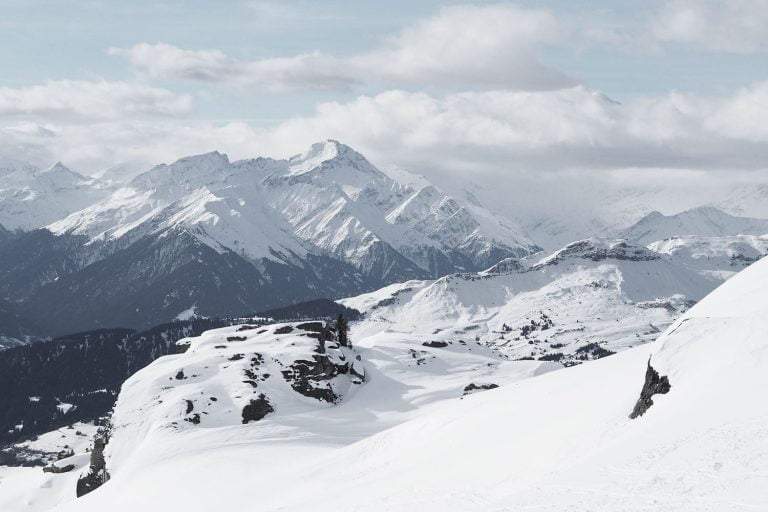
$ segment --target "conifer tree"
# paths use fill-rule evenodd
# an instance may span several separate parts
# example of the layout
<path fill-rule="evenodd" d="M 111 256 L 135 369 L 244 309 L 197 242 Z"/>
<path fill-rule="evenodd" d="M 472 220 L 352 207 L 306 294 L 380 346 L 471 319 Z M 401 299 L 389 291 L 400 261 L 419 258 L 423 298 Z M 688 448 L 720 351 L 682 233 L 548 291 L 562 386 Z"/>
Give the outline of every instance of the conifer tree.
<path fill-rule="evenodd" d="M 348 331 L 349 329 L 347 320 L 343 316 L 343 314 L 339 313 L 336 322 L 335 328 L 337 333 L 339 343 L 341 346 L 352 347 L 348 336 Z"/>

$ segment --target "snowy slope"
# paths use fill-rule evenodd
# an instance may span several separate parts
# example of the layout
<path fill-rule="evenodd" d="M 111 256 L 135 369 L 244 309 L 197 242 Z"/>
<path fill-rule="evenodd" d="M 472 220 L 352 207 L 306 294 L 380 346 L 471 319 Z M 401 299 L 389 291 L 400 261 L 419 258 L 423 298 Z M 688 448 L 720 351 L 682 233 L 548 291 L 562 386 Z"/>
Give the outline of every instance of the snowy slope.
<path fill-rule="evenodd" d="M 319 455 L 365 438 L 462 397 L 560 368 L 557 363 L 525 361 L 512 363 L 496 351 L 474 344 L 435 348 L 416 345 L 398 333 L 353 330 L 354 348 L 345 348 L 332 341 L 326 344 L 328 365 L 319 371 L 300 370 L 319 357 L 318 340 L 306 335 L 314 333 L 312 325 L 293 323 L 260 327 L 256 324 L 219 329 L 179 343 L 189 348 L 183 354 L 162 358 L 133 376 L 124 386 L 112 422 L 112 434 L 105 453 L 111 479 L 105 487 L 75 502 L 78 506 L 99 498 L 106 490 L 148 475 L 148 468 L 167 469 L 166 464 L 205 454 L 230 460 L 226 466 L 243 473 L 240 463 L 265 468 L 271 466 L 284 475 L 282 464 L 303 463 Z M 18 488 L 12 496 L 38 492 L 28 487 L 38 482 L 34 474 L 13 474 Z M 57 481 L 54 490 L 33 504 L 72 499 Z M 244 423 L 243 411 L 256 400 L 264 417 Z M 334 391 L 332 401 L 304 396 L 313 387 Z M 163 483 L 167 491 L 187 480 L 178 472 L 179 477 Z M 317 377 L 309 387 L 301 385 L 300 372 Z M 211 509 L 213 496 L 197 504 L 195 510 Z M 155 497 L 145 496 L 154 507 L 160 506 Z M 0 486 L 0 504 L 7 495 Z M 252 447 L 259 447 L 260 452 L 255 460 Z M 188 459 L 201 472 L 205 467 Z M 59 479 L 71 484 L 71 475 Z M 125 501 L 126 510 L 135 505 Z M 32 506 L 26 510 L 46 510 Z"/>
<path fill-rule="evenodd" d="M 593 238 L 571 244 L 527 268 L 506 263 L 486 272 L 449 275 L 435 281 L 412 281 L 341 301 L 345 305 L 368 313 L 366 322 L 384 323 L 419 340 L 476 340 L 499 349 L 512 358 L 552 358 L 568 363 L 603 356 L 606 350 L 614 352 L 650 341 L 692 304 L 717 286 L 720 280 L 702 275 L 669 257 L 623 242 Z"/>
<path fill-rule="evenodd" d="M 69 169 L 59 162 L 47 169 L 41 170 L 26 163 L 4 160 L 0 164 L 0 224 L 9 230 L 39 228 L 68 215 L 106 197 L 109 193 L 109 187 L 97 179 L 85 177 Z"/>
<path fill-rule="evenodd" d="M 648 247 L 652 250 L 660 253 L 667 254 L 693 268 L 697 269 L 706 274 L 723 279 L 727 279 L 764 256 L 768 253 L 768 235 L 737 235 L 735 236 L 709 237 L 703 236 L 679 236 L 651 243 Z"/>
<path fill-rule="evenodd" d="M 735 217 L 713 207 L 699 207 L 669 216 L 665 216 L 658 212 L 652 212 L 632 226 L 620 232 L 618 236 L 638 243 L 645 244 L 677 236 L 695 235 L 702 236 L 723 236 L 744 234 L 759 235 L 768 233 L 768 219 L 761 219 L 745 217 Z"/>
<path fill-rule="evenodd" d="M 768 454 L 768 402 L 753 399 L 755 391 L 768 386 L 765 306 L 768 263 L 762 260 L 734 277 L 680 318 L 658 341 L 594 362 L 521 380 L 459 400 L 454 392 L 424 408 L 415 398 L 453 374 L 458 367 L 442 363 L 460 355 L 454 349 L 429 349 L 442 362 L 403 367 L 396 347 L 380 338 L 369 348 L 361 331 L 360 353 L 366 367 L 366 382 L 338 406 L 315 408 L 284 417 L 276 413 L 252 425 L 157 427 L 143 423 L 157 420 L 157 413 L 130 417 L 129 411 L 152 405 L 158 411 L 174 411 L 181 426 L 186 409 L 178 398 L 206 401 L 213 383 L 226 383 L 211 366 L 194 370 L 201 375 L 178 388 L 173 373 L 186 361 L 186 354 L 154 364 L 127 382 L 115 415 L 126 435 L 121 447 L 117 431 L 108 449 L 114 469 L 113 479 L 95 492 L 58 509 L 80 511 L 179 508 L 186 510 L 237 510 L 257 501 L 260 510 L 379 511 L 423 510 L 650 511 L 675 510 L 705 512 L 764 510 L 768 505 L 768 488 L 765 483 Z M 646 380 L 649 358 L 651 366 L 671 384 L 666 394 L 654 394 L 652 406 L 638 419 L 629 418 Z M 403 414 L 411 419 L 380 432 L 372 426 Z M 424 373 L 421 381 L 404 378 L 432 365 L 438 371 Z M 523 369 L 532 362 L 506 362 L 498 366 Z M 215 393 L 224 397 L 242 384 L 232 383 Z M 141 439 L 130 431 L 131 427 L 149 433 Z M 210 336 L 191 346 L 217 343 Z M 156 404 L 165 397 L 173 397 L 172 404 Z M 236 341 L 219 350 L 230 353 Z M 409 343 L 406 331 L 398 343 Z M 471 369 L 462 355 L 463 368 Z"/>

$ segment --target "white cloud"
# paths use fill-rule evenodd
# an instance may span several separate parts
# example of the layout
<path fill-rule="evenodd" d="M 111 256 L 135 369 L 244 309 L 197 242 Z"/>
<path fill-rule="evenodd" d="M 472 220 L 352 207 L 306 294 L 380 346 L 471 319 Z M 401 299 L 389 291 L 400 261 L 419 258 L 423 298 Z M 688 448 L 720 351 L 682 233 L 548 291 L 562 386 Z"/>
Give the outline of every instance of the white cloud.
<path fill-rule="evenodd" d="M 115 119 L 124 117 L 163 116 L 176 116 L 189 113 L 192 108 L 192 98 L 187 95 L 178 95 L 166 90 L 145 85 L 121 82 L 62 80 L 48 82 L 44 84 L 18 88 L 0 87 L 0 118 L 7 117 L 41 118 L 47 120 L 65 120 L 83 122 L 104 119 Z"/>
<path fill-rule="evenodd" d="M 163 43 L 140 43 L 128 48 L 109 48 L 108 53 L 126 58 L 131 64 L 156 76 L 166 76 L 205 81 L 260 86 L 274 90 L 317 89 L 334 89 L 347 88 L 356 83 L 438 84 L 451 86 L 498 87 L 529 90 L 550 89 L 573 85 L 575 80 L 541 63 L 536 56 L 537 45 L 558 41 L 564 36 L 560 27 L 550 11 L 523 8 L 508 4 L 495 4 L 484 6 L 452 6 L 441 9 L 437 15 L 408 27 L 375 50 L 348 57 L 340 57 L 316 52 L 288 57 L 244 61 L 233 58 L 218 50 L 187 50 Z"/>
<path fill-rule="evenodd" d="M 185 119 L 175 120 L 112 119 L 88 124 L 62 121 L 12 122 L 0 127 L 1 152 L 45 164 L 60 159 L 75 167 L 91 171 L 123 161 L 143 160 L 152 164 L 206 151 L 220 150 L 235 158 L 262 156 L 286 157 L 321 139 L 336 138 L 362 151 L 376 162 L 458 176 L 469 171 L 484 171 L 504 176 L 519 171 L 547 174 L 551 172 L 602 170 L 625 168 L 749 169 L 765 168 L 768 161 L 768 132 L 763 121 L 768 115 L 768 82 L 762 82 L 724 97 L 703 97 L 675 93 L 618 104 L 597 91 L 580 86 L 552 91 L 491 91 L 435 95 L 394 90 L 345 102 L 320 103 L 313 115 L 293 118 L 266 129 L 241 122 L 217 123 Z"/>
<path fill-rule="evenodd" d="M 662 7 L 653 20 L 652 29 L 656 37 L 663 41 L 694 44 L 710 50 L 727 52 L 746 53 L 768 51 L 768 0 L 669 0 Z"/>
<path fill-rule="evenodd" d="M 125 57 L 132 65 L 147 70 L 152 76 L 159 77 L 163 76 L 210 82 L 216 82 L 240 85 L 259 85 L 271 90 L 341 89 L 348 88 L 356 79 L 345 69 L 343 62 L 330 56 L 317 53 L 304 54 L 286 58 L 272 58 L 253 61 L 244 61 L 232 58 L 218 50 L 187 50 L 163 43 L 152 44 L 146 43 L 139 43 L 127 49 L 113 48 L 108 49 L 109 54 Z"/>

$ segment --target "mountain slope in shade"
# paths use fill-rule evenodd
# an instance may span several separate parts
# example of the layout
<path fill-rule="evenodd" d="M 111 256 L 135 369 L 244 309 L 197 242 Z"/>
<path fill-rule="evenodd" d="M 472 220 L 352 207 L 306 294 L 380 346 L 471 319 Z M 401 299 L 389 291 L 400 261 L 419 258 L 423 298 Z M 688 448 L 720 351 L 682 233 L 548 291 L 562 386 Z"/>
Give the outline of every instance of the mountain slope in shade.
<path fill-rule="evenodd" d="M 760 235 L 768 233 L 768 219 L 761 219 L 745 217 L 735 217 L 713 207 L 699 207 L 669 216 L 665 216 L 658 212 L 652 212 L 630 227 L 620 232 L 618 236 L 644 245 L 671 237 L 692 235 L 707 236 Z"/>
<path fill-rule="evenodd" d="M 491 352 L 472 353 L 460 344 L 426 346 L 413 342 L 409 332 L 352 330 L 367 380 L 335 407 L 302 402 L 302 413 L 281 415 L 276 383 L 287 377 L 270 376 L 264 382 L 257 363 L 253 388 L 228 379 L 249 358 L 228 361 L 237 346 L 276 352 L 271 360 L 288 362 L 304 341 L 291 348 L 283 343 L 250 344 L 268 333 L 216 331 L 191 342 L 190 354 L 161 360 L 134 376 L 124 387 L 115 414 L 114 434 L 106 450 L 111 479 L 94 493 L 56 508 L 63 511 L 128 510 L 176 506 L 185 510 L 240 509 L 257 499 L 261 510 L 324 510 L 401 511 L 418 505 L 421 510 L 666 511 L 670 509 L 701 512 L 763 510 L 768 504 L 764 476 L 768 461 L 768 404 L 753 394 L 768 385 L 765 305 L 768 301 L 768 263 L 762 260 L 731 279 L 675 322 L 656 342 L 576 367 L 541 374 L 527 365 L 542 363 L 503 361 Z M 259 421 L 243 425 L 224 421 L 231 399 L 212 401 L 210 397 L 257 394 L 262 385 L 278 406 Z M 668 381 L 665 391 L 651 395 L 652 405 L 637 419 L 628 418 L 649 382 Z M 460 383 L 489 384 L 498 378 L 500 387 L 462 396 Z M 318 496 L 331 487 L 345 500 L 318 500 Z M 183 420 L 197 411 L 201 414 L 200 424 Z M 17 481 L 19 488 L 40 482 Z M 129 414 L 142 407 L 151 414 Z M 171 403 L 155 404 L 159 395 Z"/>

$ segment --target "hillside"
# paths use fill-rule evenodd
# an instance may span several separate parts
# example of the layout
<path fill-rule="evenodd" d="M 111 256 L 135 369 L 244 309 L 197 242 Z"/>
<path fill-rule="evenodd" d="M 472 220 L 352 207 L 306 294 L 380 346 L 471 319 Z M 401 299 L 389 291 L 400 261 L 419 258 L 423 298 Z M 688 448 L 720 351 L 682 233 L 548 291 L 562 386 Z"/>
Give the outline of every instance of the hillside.
<path fill-rule="evenodd" d="M 115 416 L 115 434 L 107 449 L 107 466 L 113 468 L 112 479 L 97 491 L 58 510 L 134 510 L 138 508 L 176 506 L 186 510 L 237 509 L 257 499 L 262 510 L 402 510 L 417 504 L 422 510 L 637 510 L 744 511 L 765 508 L 768 499 L 761 471 L 768 463 L 768 407 L 750 398 L 768 382 L 761 365 L 768 349 L 764 338 L 767 264 L 761 261 L 731 279 L 673 324 L 657 342 L 594 362 L 529 378 L 457 400 L 458 390 L 427 408 L 402 398 L 425 392 L 435 373 L 452 374 L 443 361 L 458 349 L 428 349 L 438 357 L 415 388 L 399 378 L 391 346 L 358 347 L 365 366 L 366 382 L 338 406 L 280 415 L 278 411 L 253 425 L 190 424 L 179 420 L 178 427 L 153 428 L 146 438 L 120 434 L 161 425 L 151 415 L 146 425 L 129 412 L 154 398 L 153 386 L 172 385 L 168 393 L 198 389 L 200 399 L 236 391 L 221 379 L 227 373 L 194 371 L 199 376 L 178 388 L 172 373 L 194 361 L 201 365 L 215 349 L 158 362 L 135 376 L 124 387 Z M 640 418 L 628 418 L 653 372 L 670 384 L 663 394 L 653 394 L 651 407 Z M 379 432 L 366 430 L 380 418 L 394 418 L 416 406 L 413 419 Z M 184 417 L 184 401 L 176 400 L 155 410 L 171 416 Z M 331 488 L 345 500 L 318 500 L 318 493 Z M 217 344 L 212 334 L 191 347 Z M 522 368 L 531 362 L 509 362 L 501 366 Z M 235 341 L 218 354 L 222 358 L 237 346 Z M 254 462 L 269 459 L 268 466 Z M 175 474 L 172 482 L 162 476 Z"/>
<path fill-rule="evenodd" d="M 624 242 L 593 238 L 573 243 L 529 266 L 525 262 L 505 261 L 484 272 L 450 275 L 434 281 L 412 281 L 341 301 L 346 305 L 367 313 L 364 324 L 383 331 L 407 332 L 414 340 L 451 342 L 475 340 L 497 348 L 513 359 L 527 358 L 556 360 L 569 364 L 600 357 L 651 341 L 683 312 L 717 286 L 719 280 L 702 275 L 669 257 Z"/>

